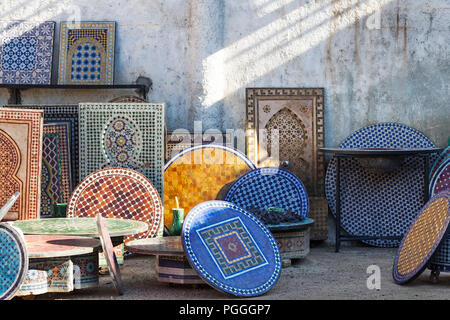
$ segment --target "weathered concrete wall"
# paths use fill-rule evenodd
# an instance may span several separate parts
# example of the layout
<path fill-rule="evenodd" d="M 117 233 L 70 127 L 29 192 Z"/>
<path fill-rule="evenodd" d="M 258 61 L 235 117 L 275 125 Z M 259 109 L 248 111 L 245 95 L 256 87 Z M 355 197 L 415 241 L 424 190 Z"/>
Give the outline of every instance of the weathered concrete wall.
<path fill-rule="evenodd" d="M 324 87 L 326 91 L 326 145 L 335 146 L 354 130 L 372 123 L 387 121 L 400 122 L 420 130 L 439 145 L 444 146 L 450 133 L 449 81 L 450 5 L 448 0 L 241 0 L 115 0 L 2 0 L 0 4 L 1 20 L 52 20 L 57 22 L 57 40 L 59 36 L 59 22 L 79 17 L 83 20 L 113 20 L 117 22 L 117 35 L 115 77 L 115 83 L 132 83 L 139 75 L 149 77 L 154 81 L 150 101 L 167 103 L 167 125 L 169 129 L 184 128 L 193 129 L 193 120 L 203 120 L 203 129 L 216 128 L 221 130 L 245 127 L 245 88 L 254 86 L 293 87 Z M 82 101 L 105 101 L 125 92 L 51 91 L 29 90 L 23 93 L 23 103 L 72 103 Z M 0 90 L 0 104 L 8 101 L 7 90 Z M 56 70 L 58 61 L 56 52 L 54 64 Z"/>

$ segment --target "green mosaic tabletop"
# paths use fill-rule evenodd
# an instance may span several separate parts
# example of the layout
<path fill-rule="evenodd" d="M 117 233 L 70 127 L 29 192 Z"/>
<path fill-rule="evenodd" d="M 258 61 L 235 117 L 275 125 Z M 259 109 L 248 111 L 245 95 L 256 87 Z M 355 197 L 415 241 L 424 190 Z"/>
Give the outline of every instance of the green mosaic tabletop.
<path fill-rule="evenodd" d="M 48 219 L 28 220 L 23 220 L 12 222 L 12 225 L 21 229 L 24 234 L 40 234 L 63 235 L 99 237 L 95 218 L 46 218 Z M 103 218 L 111 237 L 125 236 L 139 233 L 147 231 L 149 225 L 144 222 L 133 220 L 106 218 Z"/>

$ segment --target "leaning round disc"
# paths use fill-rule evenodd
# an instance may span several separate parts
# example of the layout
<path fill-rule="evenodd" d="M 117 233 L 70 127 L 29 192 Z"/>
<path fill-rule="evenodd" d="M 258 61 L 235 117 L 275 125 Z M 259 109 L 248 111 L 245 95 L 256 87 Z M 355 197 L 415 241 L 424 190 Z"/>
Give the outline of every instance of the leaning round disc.
<path fill-rule="evenodd" d="M 444 192 L 431 198 L 424 207 L 415 219 L 408 232 L 402 241 L 397 251 L 393 267 L 393 278 L 396 283 L 402 284 L 412 280 L 422 272 L 441 241 L 447 233 L 447 228 L 450 221 L 450 212 L 449 208 L 450 198 L 450 192 Z"/>
<path fill-rule="evenodd" d="M 74 192 L 68 205 L 67 217 L 89 217 L 93 218 L 100 214 L 104 217 L 109 218 L 131 219 L 147 223 L 149 227 L 147 231 L 127 238 L 126 240 L 153 237 L 157 235 L 159 225 L 162 220 L 163 210 L 161 200 L 156 189 L 148 179 L 140 173 L 131 169 L 117 168 L 109 168 L 100 170 L 89 175 L 78 185 Z"/>
<path fill-rule="evenodd" d="M 257 167 L 242 153 L 234 149 L 219 145 L 208 144 L 210 145 L 200 145 L 185 149 L 176 155 L 166 163 L 164 170 L 164 224 L 169 227 L 173 220 L 172 209 L 177 207 L 175 197 L 178 198 L 180 207 L 184 208 L 185 215 L 195 206 L 205 201 L 221 199 L 221 195 L 228 186 L 244 174 Z"/>
<path fill-rule="evenodd" d="M 430 183 L 430 196 L 432 196 L 439 193 L 443 191 L 450 190 L 450 158 L 447 159 L 449 160 L 444 161 L 436 171 Z"/>
<path fill-rule="evenodd" d="M 106 260 L 108 266 L 108 270 L 112 279 L 114 285 L 119 295 L 123 294 L 122 283 L 119 266 L 117 260 L 109 233 L 101 215 L 102 214 L 97 214 L 97 225 L 102 247 Z"/>
<path fill-rule="evenodd" d="M 287 170 L 273 167 L 264 167 L 252 171 L 244 175 L 240 178 L 231 186 L 226 195 L 224 200 L 232 203 L 244 209 L 252 208 L 263 209 L 270 207 L 278 207 L 286 210 L 290 210 L 301 216 L 306 217 L 309 211 L 308 196 L 305 187 L 299 178 Z"/>
<path fill-rule="evenodd" d="M 185 251 L 191 265 L 208 284 L 221 291 L 238 296 L 257 296 L 265 293 L 275 285 L 281 272 L 281 258 L 277 244 L 270 231 L 253 215 L 245 210 L 231 203 L 223 201 L 207 201 L 196 206 L 189 212 L 183 224 L 182 239 Z"/>
<path fill-rule="evenodd" d="M 431 181 L 436 171 L 444 161 L 450 157 L 450 146 L 449 146 L 445 148 L 435 161 L 432 166 L 430 170 L 429 176 L 429 180 Z"/>
<path fill-rule="evenodd" d="M 25 241 L 24 243 L 23 236 L 15 228 L 7 224 L 0 224 L 0 300 L 4 300 L 11 299 L 19 289 L 28 271 L 28 256 Z"/>

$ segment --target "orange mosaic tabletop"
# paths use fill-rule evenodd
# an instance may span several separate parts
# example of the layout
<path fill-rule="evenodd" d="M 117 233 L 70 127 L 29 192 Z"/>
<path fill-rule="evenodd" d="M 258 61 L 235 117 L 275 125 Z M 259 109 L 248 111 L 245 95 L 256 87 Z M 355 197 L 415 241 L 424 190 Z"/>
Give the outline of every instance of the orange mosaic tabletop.
<path fill-rule="evenodd" d="M 205 201 L 219 199 L 224 195 L 227 188 L 238 178 L 250 171 L 256 169 L 255 165 L 242 153 L 234 149 L 225 146 L 209 144 L 196 146 L 183 150 L 166 163 L 164 170 L 164 223 L 168 228 L 173 221 L 172 208 L 176 208 L 176 202 L 175 197 L 178 197 L 180 207 L 184 209 L 185 216 L 194 206 Z"/>
<path fill-rule="evenodd" d="M 109 168 L 97 171 L 86 177 L 77 187 L 73 193 L 70 201 L 68 205 L 67 214 L 68 217 L 95 217 L 99 214 L 106 218 L 113 218 L 128 219 L 140 221 L 147 223 L 149 227 L 147 231 L 126 238 L 125 241 L 156 236 L 162 219 L 162 204 L 157 191 L 150 181 L 140 173 L 131 169 L 117 168 Z"/>

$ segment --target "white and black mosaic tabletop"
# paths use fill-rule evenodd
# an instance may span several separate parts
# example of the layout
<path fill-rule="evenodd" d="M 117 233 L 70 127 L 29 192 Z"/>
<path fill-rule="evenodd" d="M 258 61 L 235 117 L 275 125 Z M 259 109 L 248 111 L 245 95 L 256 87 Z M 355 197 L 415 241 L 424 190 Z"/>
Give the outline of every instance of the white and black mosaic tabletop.
<path fill-rule="evenodd" d="M 304 217 L 308 215 L 309 208 L 308 197 L 305 187 L 299 178 L 287 170 L 273 167 L 266 167 L 253 170 L 247 173 L 233 183 L 226 195 L 224 200 L 233 203 L 238 206 L 245 209 L 250 208 L 265 209 L 269 207 L 277 207 L 286 210 L 290 210 Z"/>
<path fill-rule="evenodd" d="M 361 166 L 356 158 L 342 158 L 340 172 L 341 196 L 341 225 L 345 231 L 354 236 L 362 235 L 367 236 L 403 236 L 417 213 L 423 206 L 425 197 L 424 188 L 425 183 L 423 158 L 419 157 L 407 156 L 403 161 L 402 167 L 392 170 L 372 170 Z M 433 142 L 417 130 L 400 124 L 392 123 L 381 123 L 362 128 L 351 135 L 338 147 L 342 149 L 362 149 L 366 148 L 377 149 L 423 149 L 436 148 Z M 325 187 L 326 196 L 332 213 L 336 216 L 336 170 L 337 158 L 333 156 L 329 162 L 326 174 Z M 384 247 L 390 247 L 399 245 L 399 240 L 365 240 L 364 242 L 372 245 Z"/>

